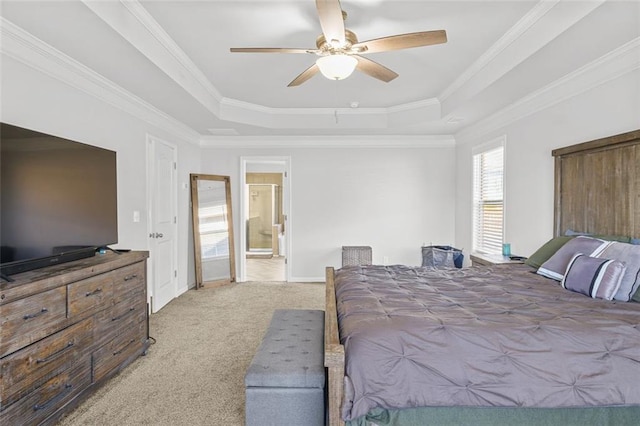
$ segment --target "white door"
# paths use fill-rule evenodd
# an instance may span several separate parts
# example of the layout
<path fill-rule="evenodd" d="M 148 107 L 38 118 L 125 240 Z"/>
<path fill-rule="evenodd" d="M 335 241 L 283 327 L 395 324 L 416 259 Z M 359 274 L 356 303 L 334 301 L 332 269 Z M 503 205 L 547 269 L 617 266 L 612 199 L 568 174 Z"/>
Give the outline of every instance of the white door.
<path fill-rule="evenodd" d="M 177 296 L 177 230 L 176 220 L 177 204 L 176 148 L 168 143 L 152 137 L 148 137 L 149 157 L 149 218 L 150 281 L 151 305 L 152 312 L 156 312 Z"/>

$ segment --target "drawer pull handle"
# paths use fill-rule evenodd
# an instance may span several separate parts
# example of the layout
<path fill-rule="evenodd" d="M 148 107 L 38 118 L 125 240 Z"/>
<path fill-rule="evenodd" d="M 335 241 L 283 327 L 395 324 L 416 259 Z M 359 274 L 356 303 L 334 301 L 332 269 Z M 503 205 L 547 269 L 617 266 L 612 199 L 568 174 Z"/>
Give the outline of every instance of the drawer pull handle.
<path fill-rule="evenodd" d="M 128 311 L 119 316 L 115 317 L 112 318 L 112 321 L 117 321 L 128 315 L 136 309 L 135 307 L 131 307 Z"/>
<path fill-rule="evenodd" d="M 133 275 L 129 275 L 124 278 L 124 281 L 129 281 L 138 277 L 138 275 L 136 274 L 131 274 Z"/>
<path fill-rule="evenodd" d="M 23 319 L 26 320 L 30 319 L 35 318 L 43 314 L 48 312 L 48 309 L 44 307 L 39 312 L 31 314 L 27 314 L 23 316 Z"/>
<path fill-rule="evenodd" d="M 48 401 L 42 404 L 37 404 L 33 406 L 34 411 L 36 411 L 47 408 L 49 405 L 65 396 L 70 392 L 73 387 L 73 385 L 68 383 L 64 385 L 64 389 L 59 393 Z"/>
<path fill-rule="evenodd" d="M 87 297 L 88 297 L 99 294 L 102 292 L 102 288 L 98 288 L 90 292 L 88 292 L 84 295 Z"/>
<path fill-rule="evenodd" d="M 66 346 L 55 352 L 51 354 L 47 357 L 43 359 L 38 359 L 37 358 L 36 363 L 44 363 L 49 361 L 61 354 L 68 349 L 74 346 L 74 342 L 73 341 L 69 341 Z"/>
<path fill-rule="evenodd" d="M 128 347 L 136 341 L 136 339 L 131 339 L 128 343 L 119 350 L 115 352 L 113 352 L 113 356 L 116 356 L 120 354 Z"/>

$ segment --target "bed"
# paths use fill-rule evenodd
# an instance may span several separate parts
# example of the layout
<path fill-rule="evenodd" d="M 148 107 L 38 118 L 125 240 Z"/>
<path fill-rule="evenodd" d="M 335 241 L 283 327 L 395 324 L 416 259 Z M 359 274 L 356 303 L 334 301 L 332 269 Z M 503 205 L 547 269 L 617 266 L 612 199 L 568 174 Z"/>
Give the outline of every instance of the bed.
<path fill-rule="evenodd" d="M 591 286 L 583 290 L 577 262 L 591 262 L 597 255 L 595 248 L 592 256 L 571 256 L 576 267 L 566 274 L 566 286 L 537 273 L 538 264 L 439 270 L 398 265 L 327 269 L 325 340 L 325 365 L 328 369 L 328 408 L 330 425 L 348 425 L 494 424 L 637 424 L 640 413 L 640 303 L 587 297 L 579 291 L 597 291 Z M 555 185 L 554 240 L 573 238 L 565 247 L 604 241 L 599 253 L 629 246 L 628 242 L 608 243 L 616 236 L 640 237 L 640 130 L 555 150 Z M 555 248 L 544 261 L 547 267 L 564 249 Z M 614 277 L 619 264 L 608 260 L 607 273 Z M 562 237 L 567 230 L 581 231 L 589 236 Z"/>

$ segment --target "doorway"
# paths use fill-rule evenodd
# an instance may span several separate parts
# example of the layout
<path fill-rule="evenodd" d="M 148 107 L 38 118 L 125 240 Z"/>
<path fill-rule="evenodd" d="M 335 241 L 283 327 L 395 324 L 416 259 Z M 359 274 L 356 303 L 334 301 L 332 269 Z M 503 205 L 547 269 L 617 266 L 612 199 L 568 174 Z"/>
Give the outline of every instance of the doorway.
<path fill-rule="evenodd" d="M 289 274 L 288 244 L 290 240 L 290 220 L 288 216 L 289 196 L 289 157 L 243 157 L 241 166 L 242 186 L 241 205 L 241 252 L 239 281 L 287 281 Z"/>

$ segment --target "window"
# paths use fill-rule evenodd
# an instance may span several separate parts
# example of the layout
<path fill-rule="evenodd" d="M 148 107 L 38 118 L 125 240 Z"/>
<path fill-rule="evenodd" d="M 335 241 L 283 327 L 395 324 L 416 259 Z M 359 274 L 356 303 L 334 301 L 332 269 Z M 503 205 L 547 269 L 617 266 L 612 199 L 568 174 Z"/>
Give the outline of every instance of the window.
<path fill-rule="evenodd" d="M 473 154 L 473 251 L 498 254 L 502 252 L 504 221 L 504 137 L 497 141 L 481 147 L 482 151 Z"/>

